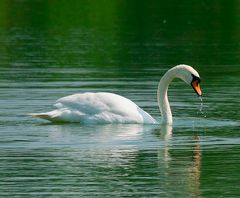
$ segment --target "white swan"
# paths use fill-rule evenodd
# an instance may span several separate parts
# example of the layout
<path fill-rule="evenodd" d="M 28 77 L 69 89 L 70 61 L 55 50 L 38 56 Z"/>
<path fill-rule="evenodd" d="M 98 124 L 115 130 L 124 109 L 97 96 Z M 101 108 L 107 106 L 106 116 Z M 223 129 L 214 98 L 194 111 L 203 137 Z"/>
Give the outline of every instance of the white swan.
<path fill-rule="evenodd" d="M 116 94 L 103 92 L 99 92 L 97 93 L 85 93 L 75 94 L 58 99 L 55 104 L 56 110 L 44 113 L 31 114 L 32 116 L 37 117 L 48 120 L 54 122 L 69 122 L 92 123 L 143 123 L 154 124 L 158 122 L 150 115 L 139 107 L 133 102 L 126 98 Z M 158 87 L 157 95 L 159 108 L 162 116 L 162 124 L 172 124 L 172 115 L 167 95 L 168 87 L 171 82 L 174 78 L 180 78 L 188 84 L 192 86 L 196 93 L 201 97 L 200 82 L 200 78 L 198 72 L 190 66 L 186 65 L 178 65 L 167 71 L 160 81 Z"/>

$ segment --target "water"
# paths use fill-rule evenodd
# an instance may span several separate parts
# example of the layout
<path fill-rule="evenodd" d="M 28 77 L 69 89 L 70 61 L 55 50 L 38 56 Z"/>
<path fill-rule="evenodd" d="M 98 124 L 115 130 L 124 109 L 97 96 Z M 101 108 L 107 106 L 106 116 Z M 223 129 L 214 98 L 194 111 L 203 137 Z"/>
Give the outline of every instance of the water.
<path fill-rule="evenodd" d="M 64 1 L 58 1 L 53 4 L 40 1 L 14 1 L 10 4 L 1 1 L 0 23 L 2 27 L 0 31 L 0 143 L 0 197 L 239 197 L 240 166 L 239 105 L 239 58 L 240 45 L 238 38 L 240 31 L 239 24 L 234 18 L 239 12 L 235 4 L 215 3 L 206 1 L 196 4 L 172 4 L 151 1 L 151 5 L 141 1 L 134 3 L 106 1 L 102 5 L 96 1 L 86 1 L 86 4 L 77 3 L 72 5 Z M 200 73 L 203 98 L 200 102 L 192 88 L 179 80 L 175 80 L 169 89 L 169 97 L 174 117 L 174 127 L 163 127 L 156 125 L 102 125 L 52 124 L 45 121 L 27 116 L 27 114 L 52 110 L 55 100 L 66 95 L 89 91 L 105 91 L 117 93 L 131 99 L 158 120 L 160 119 L 156 96 L 157 85 L 161 76 L 171 67 L 180 63 L 186 63 L 194 66 Z M 169 11 L 174 11 L 178 17 L 174 15 Z"/>
<path fill-rule="evenodd" d="M 199 111 L 201 115 L 205 118 L 207 117 L 204 112 L 204 104 L 203 99 L 200 95 L 199 100 L 200 98 L 200 106 Z"/>

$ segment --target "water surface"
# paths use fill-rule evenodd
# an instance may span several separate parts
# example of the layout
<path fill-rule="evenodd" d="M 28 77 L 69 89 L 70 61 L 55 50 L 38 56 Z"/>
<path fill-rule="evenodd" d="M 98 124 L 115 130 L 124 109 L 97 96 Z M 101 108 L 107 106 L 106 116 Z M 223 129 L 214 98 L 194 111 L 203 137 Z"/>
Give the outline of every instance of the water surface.
<path fill-rule="evenodd" d="M 100 4 L 89 0 L 84 4 L 71 5 L 62 1 L 46 4 L 41 1 L 14 1 L 10 4 L 2 2 L 0 20 L 2 27 L 0 31 L 0 148 L 0 196 L 5 197 L 239 197 L 240 143 L 238 106 L 239 108 L 239 55 L 240 45 L 238 38 L 240 27 L 234 19 L 238 13 L 237 8 L 232 11 L 236 4 L 212 3 L 207 1 L 197 4 L 170 4 L 153 1 L 149 4 L 139 1 L 135 4 L 119 1 Z M 179 63 L 191 64 L 199 71 L 202 81 L 203 105 L 190 86 L 176 79 L 169 89 L 169 96 L 174 118 L 174 127 L 162 127 L 158 125 L 104 125 L 54 124 L 28 116 L 26 114 L 52 110 L 54 102 L 59 98 L 74 93 L 105 91 L 117 93 L 132 100 L 158 120 L 160 116 L 156 96 L 157 85 L 162 75 L 170 68 Z M 96 15 L 88 15 L 90 10 Z M 99 6 L 106 7 L 103 11 Z M 65 19 L 71 16 L 73 20 Z M 226 16 L 223 21 L 221 16 Z"/>

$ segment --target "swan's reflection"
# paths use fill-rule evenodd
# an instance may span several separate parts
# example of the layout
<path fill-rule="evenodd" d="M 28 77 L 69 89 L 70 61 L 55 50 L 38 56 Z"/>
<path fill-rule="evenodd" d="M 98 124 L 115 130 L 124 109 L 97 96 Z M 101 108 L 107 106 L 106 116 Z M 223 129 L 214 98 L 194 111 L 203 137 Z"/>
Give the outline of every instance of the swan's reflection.
<path fill-rule="evenodd" d="M 72 160 L 84 160 L 84 162 L 94 165 L 103 164 L 103 166 L 107 166 L 113 168 L 117 166 L 121 166 L 123 164 L 131 163 L 131 161 L 135 159 L 139 149 L 139 144 L 142 137 L 143 129 L 143 125 L 135 124 L 123 125 L 125 124 L 114 125 L 108 124 L 110 125 L 83 126 L 79 127 L 79 125 L 52 125 L 50 136 L 54 141 L 55 145 L 60 146 L 64 146 L 68 145 L 68 148 L 71 148 L 73 152 L 70 152 L 68 155 L 74 159 Z"/>
<path fill-rule="evenodd" d="M 166 125 L 162 125 L 159 133 L 154 132 L 160 139 L 164 140 L 164 144 L 163 149 L 159 147 L 158 152 L 158 159 L 159 171 L 160 169 L 163 176 L 164 174 L 166 181 L 162 183 L 166 186 L 164 187 L 169 190 L 172 194 L 177 195 L 178 192 L 184 192 L 185 190 L 186 196 L 189 195 L 196 197 L 200 197 L 200 185 L 201 163 L 201 156 L 200 137 L 196 135 L 189 141 L 185 142 L 180 139 L 180 141 L 173 138 L 172 133 L 173 135 L 173 130 L 172 126 Z M 188 145 L 190 141 L 191 143 L 192 158 L 187 157 L 189 156 L 183 157 L 182 156 L 186 149 L 182 149 L 181 146 L 186 146 L 186 142 Z M 181 162 L 181 158 L 186 159 L 191 159 L 191 161 Z"/>
<path fill-rule="evenodd" d="M 86 177 L 97 178 L 95 182 L 102 182 L 102 177 L 107 178 L 107 185 L 114 185 L 117 183 L 128 186 L 129 190 L 138 184 L 143 184 L 148 188 L 174 196 L 178 193 L 186 195 L 193 195 L 196 197 L 200 196 L 200 186 L 201 150 L 198 136 L 194 136 L 190 141 L 188 135 L 186 140 L 180 135 L 174 135 L 172 126 L 165 125 L 160 127 L 156 126 L 132 125 L 118 125 L 80 126 L 53 125 L 50 136 L 55 143 L 57 149 L 64 153 L 66 158 L 64 162 L 69 165 L 63 166 L 61 161 L 56 161 L 56 166 L 61 166 L 65 172 L 74 172 Z M 132 183 L 133 177 L 135 184 Z M 176 132 L 181 134 L 181 131 Z M 109 179 L 114 177 L 114 180 Z"/>
<path fill-rule="evenodd" d="M 159 166 L 165 165 L 163 166 L 166 168 L 170 167 L 169 166 L 169 162 L 171 161 L 170 149 L 171 149 L 172 129 L 172 125 L 161 125 L 160 129 L 155 130 L 155 132 L 154 132 L 157 137 L 159 137 L 160 140 L 163 140 L 162 146 L 163 148 L 161 149 L 160 147 L 158 150 L 158 160 Z"/>
<path fill-rule="evenodd" d="M 200 137 L 198 136 L 194 136 L 195 146 L 194 144 L 193 155 L 193 161 L 192 174 L 193 186 L 193 190 L 195 193 L 195 197 L 200 197 L 200 183 L 201 165 L 201 154 Z"/>

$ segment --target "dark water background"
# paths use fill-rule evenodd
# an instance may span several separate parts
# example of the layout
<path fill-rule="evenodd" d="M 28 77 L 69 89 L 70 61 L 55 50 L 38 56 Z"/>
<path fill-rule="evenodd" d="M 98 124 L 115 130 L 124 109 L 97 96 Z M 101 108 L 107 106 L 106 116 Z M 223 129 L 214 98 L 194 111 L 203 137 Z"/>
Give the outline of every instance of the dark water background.
<path fill-rule="evenodd" d="M 51 1 L 10 0 L 0 2 L 0 154 L 0 197 L 239 197 L 240 173 L 239 97 L 240 57 L 240 4 L 238 0 L 222 1 L 178 1 L 174 0 L 166 1 L 109 0 Z M 192 65 L 197 69 L 202 78 L 203 102 L 204 115 L 200 112 L 201 102 L 187 85 L 177 79 L 168 90 L 174 118 L 174 126 L 165 128 L 159 126 L 123 125 L 82 126 L 78 124 L 62 125 L 49 124 L 44 121 L 31 118 L 25 114 L 51 110 L 56 99 L 74 93 L 89 91 L 107 91 L 117 93 L 131 99 L 158 120 L 160 120 L 156 99 L 156 91 L 159 79 L 170 67 L 181 63 Z"/>

